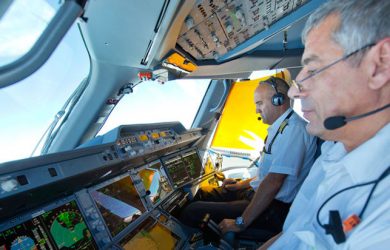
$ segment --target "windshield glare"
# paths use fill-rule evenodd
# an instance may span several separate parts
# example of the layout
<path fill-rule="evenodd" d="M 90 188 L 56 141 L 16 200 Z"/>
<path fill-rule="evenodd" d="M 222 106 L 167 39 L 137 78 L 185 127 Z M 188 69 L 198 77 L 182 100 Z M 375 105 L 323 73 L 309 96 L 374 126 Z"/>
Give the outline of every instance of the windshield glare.
<path fill-rule="evenodd" d="M 0 155 L 0 163 L 8 161 L 30 157 L 36 145 L 54 119 L 58 111 L 60 111 L 65 102 L 82 81 L 89 74 L 90 66 L 89 58 L 82 40 L 76 22 L 68 32 L 49 59 L 39 70 L 27 78 L 13 85 L 0 89 L 0 148 L 2 153 Z M 39 155 L 40 148 L 38 148 L 35 155 Z M 0 44 L 1 49 L 4 45 Z"/>
<path fill-rule="evenodd" d="M 98 134 L 101 135 L 120 125 L 127 124 L 135 124 L 165 122 L 179 121 L 188 129 L 190 128 L 196 115 L 205 93 L 210 83 L 210 79 L 203 79 L 199 80 L 177 80 L 167 82 L 163 85 L 155 81 L 151 81 L 143 82 L 135 87 L 133 93 L 125 95 L 117 105 Z"/>
<path fill-rule="evenodd" d="M 26 158 L 39 155 L 51 125 L 67 100 L 89 74 L 90 70 L 90 61 L 76 21 L 46 63 L 32 75 L 17 83 L 0 89 L 0 151 L 0 163 Z M 163 84 L 156 82 L 144 82 L 136 86 L 133 93 L 126 95 L 116 107 L 99 133 L 102 134 L 120 125 L 179 121 L 188 129 L 192 124 L 211 80 L 175 80 Z M 25 54 L 33 45 L 52 18 L 62 1 L 54 0 L 36 0 L 33 5 L 30 0 L 18 0 L 13 2 L 0 20 L 0 67 L 16 60 Z M 23 44 L 14 41 L 29 41 Z M 23 15 L 23 8 L 28 14 Z"/>
<path fill-rule="evenodd" d="M 14 0 L 10 5 L 2 17 L 0 15 L 0 67 L 10 63 L 16 60 L 25 54 L 32 47 L 44 30 L 55 14 L 60 5 L 58 0 L 34 0 L 33 5 L 31 0 Z"/>

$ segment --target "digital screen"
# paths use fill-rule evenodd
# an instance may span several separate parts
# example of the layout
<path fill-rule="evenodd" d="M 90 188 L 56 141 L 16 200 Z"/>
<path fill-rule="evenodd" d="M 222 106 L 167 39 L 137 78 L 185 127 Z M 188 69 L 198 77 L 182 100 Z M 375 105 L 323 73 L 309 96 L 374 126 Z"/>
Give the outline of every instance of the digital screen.
<path fill-rule="evenodd" d="M 141 200 L 129 175 L 118 180 L 100 188 L 90 192 L 98 207 L 112 236 L 115 236 L 125 228 L 132 222 L 136 220 L 145 210 Z"/>
<path fill-rule="evenodd" d="M 91 234 L 84 221 L 80 211 L 75 201 L 71 201 L 57 208 L 51 210 L 33 218 L 25 222 L 15 226 L 0 233 L 0 249 L 52 249 L 97 249 Z"/>
<path fill-rule="evenodd" d="M 172 188 L 169 183 L 165 175 L 163 175 L 161 168 L 162 167 L 160 162 L 156 162 L 151 164 L 147 167 L 139 171 L 139 175 L 144 185 L 145 189 L 150 191 L 149 197 L 153 204 L 157 203 L 166 197 L 172 190 Z"/>
<path fill-rule="evenodd" d="M 190 177 L 187 172 L 186 168 L 180 156 L 176 156 L 176 157 L 171 158 L 164 161 L 164 164 L 166 168 L 168 174 L 174 186 L 179 186 L 189 181 L 190 181 Z"/>
<path fill-rule="evenodd" d="M 174 186 L 176 187 L 198 178 L 202 175 L 203 171 L 202 163 L 195 149 L 191 151 L 182 153 L 181 155 L 177 155 L 171 158 L 163 160 L 164 165 L 169 176 Z"/>
<path fill-rule="evenodd" d="M 137 249 L 160 250 L 171 250 L 175 248 L 180 240 L 179 236 L 178 236 L 151 218 L 149 217 L 144 221 L 128 235 L 123 239 L 121 240 L 120 244 L 124 250 L 130 250 Z"/>
<path fill-rule="evenodd" d="M 202 167 L 202 163 L 196 151 L 189 151 L 191 152 L 184 153 L 182 156 L 183 162 L 187 169 L 187 172 L 191 178 L 197 178 L 201 176 L 203 168 Z"/>

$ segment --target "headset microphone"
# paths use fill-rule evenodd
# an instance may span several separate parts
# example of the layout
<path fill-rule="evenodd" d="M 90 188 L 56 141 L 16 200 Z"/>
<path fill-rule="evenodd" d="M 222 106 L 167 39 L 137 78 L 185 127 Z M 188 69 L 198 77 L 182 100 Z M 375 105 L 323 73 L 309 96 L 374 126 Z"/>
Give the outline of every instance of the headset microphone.
<path fill-rule="evenodd" d="M 346 237 L 345 233 L 350 231 L 358 225 L 363 217 L 364 213 L 375 190 L 378 184 L 385 178 L 390 174 L 390 167 L 389 165 L 376 180 L 366 182 L 347 187 L 338 191 L 331 196 L 325 201 L 322 204 L 318 210 L 316 216 L 317 223 L 324 229 L 326 234 L 330 234 L 333 238 L 337 245 L 346 241 Z M 341 218 L 340 214 L 338 210 L 333 210 L 329 211 L 329 224 L 324 224 L 320 222 L 320 213 L 326 204 L 336 196 L 346 191 L 356 188 L 373 184 L 373 185 L 366 200 L 362 209 L 359 214 L 353 214 L 350 216 L 343 222 Z"/>
<path fill-rule="evenodd" d="M 348 122 L 351 121 L 366 117 L 374 114 L 390 107 L 390 103 L 378 109 L 359 115 L 347 118 L 344 116 L 333 116 L 326 119 L 325 119 L 324 123 L 324 127 L 329 130 L 334 130 L 343 126 Z"/>

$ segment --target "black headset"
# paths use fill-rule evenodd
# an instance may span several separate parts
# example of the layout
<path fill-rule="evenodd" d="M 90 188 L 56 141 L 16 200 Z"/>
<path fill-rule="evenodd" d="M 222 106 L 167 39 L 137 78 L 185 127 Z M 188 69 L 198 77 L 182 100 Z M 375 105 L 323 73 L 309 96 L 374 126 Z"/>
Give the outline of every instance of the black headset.
<path fill-rule="evenodd" d="M 390 166 L 388 166 L 386 170 L 375 180 L 350 186 L 341 190 L 337 192 L 331 196 L 325 201 L 321 205 L 317 212 L 316 219 L 319 226 L 325 229 L 325 233 L 331 235 L 336 243 L 337 245 L 346 241 L 346 236 L 343 227 L 343 223 L 340 214 L 338 210 L 329 210 L 329 223 L 325 224 L 321 223 L 319 217 L 320 217 L 320 213 L 324 206 L 331 200 L 336 196 L 346 191 L 363 186 L 374 184 L 371 189 L 363 207 L 359 215 L 354 215 L 357 217 L 357 221 L 351 222 L 350 221 L 351 227 L 355 227 L 360 221 L 374 192 L 379 182 L 386 178 L 390 173 Z"/>
<path fill-rule="evenodd" d="M 286 99 L 284 94 L 278 91 L 277 87 L 276 78 L 272 76 L 270 78 L 262 82 L 269 84 L 275 90 L 275 94 L 271 97 L 271 101 L 274 106 L 280 106 L 285 102 L 285 98 Z M 279 78 L 277 79 L 280 79 L 285 84 L 288 86 L 288 85 L 283 79 Z"/>

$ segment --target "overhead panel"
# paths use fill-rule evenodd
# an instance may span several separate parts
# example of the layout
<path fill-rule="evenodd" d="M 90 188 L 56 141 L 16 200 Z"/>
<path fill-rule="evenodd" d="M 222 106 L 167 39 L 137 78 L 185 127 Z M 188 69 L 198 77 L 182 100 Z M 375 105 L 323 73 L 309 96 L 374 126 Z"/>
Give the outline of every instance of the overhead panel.
<path fill-rule="evenodd" d="M 185 24 L 182 27 L 177 43 L 184 50 L 198 60 L 217 59 L 224 55 L 260 32 L 269 28 L 274 23 L 289 13 L 298 8 L 309 0 L 208 0 L 198 1 L 198 2 L 185 20 Z"/>

